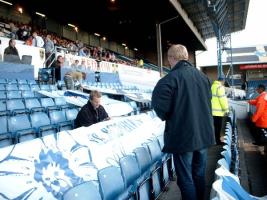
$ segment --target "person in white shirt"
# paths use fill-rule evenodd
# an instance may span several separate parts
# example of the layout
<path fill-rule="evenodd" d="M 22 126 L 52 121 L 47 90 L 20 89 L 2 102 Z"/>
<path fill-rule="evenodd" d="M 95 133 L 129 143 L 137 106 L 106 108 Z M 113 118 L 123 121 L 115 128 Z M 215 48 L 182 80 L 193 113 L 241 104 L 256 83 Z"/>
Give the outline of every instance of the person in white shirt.
<path fill-rule="evenodd" d="M 42 48 L 44 45 L 44 41 L 42 37 L 38 36 L 36 32 L 33 32 L 32 37 L 33 35 L 32 46 L 33 46 Z"/>

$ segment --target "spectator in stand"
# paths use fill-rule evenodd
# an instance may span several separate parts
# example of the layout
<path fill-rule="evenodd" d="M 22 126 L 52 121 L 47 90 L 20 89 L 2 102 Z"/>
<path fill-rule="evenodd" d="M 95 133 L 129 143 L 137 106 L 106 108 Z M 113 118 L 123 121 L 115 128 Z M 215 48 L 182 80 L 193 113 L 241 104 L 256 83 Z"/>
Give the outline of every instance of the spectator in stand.
<path fill-rule="evenodd" d="M 265 86 L 261 84 L 259 84 L 256 89 L 259 94 L 259 95 L 256 99 L 247 101 L 250 104 L 256 106 L 256 110 L 252 117 L 252 122 L 255 123 L 255 131 L 253 131 L 255 140 L 254 145 L 258 145 L 260 146 L 264 145 L 265 139 L 265 135 L 267 131 L 267 94 L 265 90 Z"/>
<path fill-rule="evenodd" d="M 33 46 L 42 48 L 44 45 L 44 43 L 43 38 L 37 35 L 37 32 L 33 32 L 32 37 L 33 35 L 33 41 L 32 42 Z"/>
<path fill-rule="evenodd" d="M 79 70 L 78 69 L 79 64 L 79 60 L 75 60 L 73 64 L 71 64 L 71 68 L 75 71 Z"/>
<path fill-rule="evenodd" d="M 49 56 L 53 53 L 54 49 L 54 44 L 52 40 L 51 39 L 51 35 L 48 34 L 46 37 L 45 42 L 44 48 L 45 48 L 46 59 L 48 59 L 46 64 L 48 65 L 46 66 L 49 66 L 54 57 L 54 55 L 52 58 L 52 55 L 49 59 Z"/>
<path fill-rule="evenodd" d="M 5 47 L 4 54 L 4 61 L 11 62 L 16 62 L 16 63 L 20 62 L 20 59 L 18 51 L 16 47 L 15 48 L 16 43 L 15 39 L 10 39 L 9 41 L 9 45 L 6 49 Z"/>
<path fill-rule="evenodd" d="M 62 68 L 64 64 L 64 60 L 63 56 L 59 55 L 57 58 L 57 59 L 51 66 L 52 69 L 53 67 L 55 76 L 55 81 L 61 80 L 61 66 Z"/>
<path fill-rule="evenodd" d="M 75 128 L 78 128 L 83 126 L 87 127 L 92 125 L 93 124 L 110 119 L 107 113 L 102 105 L 100 105 L 101 97 L 102 96 L 100 92 L 96 91 L 91 91 L 90 95 L 89 100 L 86 105 L 83 106 L 79 112 L 74 122 L 75 124 Z"/>
<path fill-rule="evenodd" d="M 152 96 L 152 105 L 159 118 L 166 121 L 164 136 L 164 146 L 163 151 L 167 153 L 172 153 L 177 177 L 177 183 L 180 189 L 183 200 L 204 200 L 205 188 L 205 172 L 208 148 L 215 143 L 213 129 L 211 106 L 211 86 L 208 77 L 187 61 L 188 57 L 187 49 L 182 45 L 177 44 L 170 47 L 168 51 L 168 60 L 171 66 L 171 70 L 168 74 L 158 81 L 154 89 Z"/>
<path fill-rule="evenodd" d="M 79 83 L 78 84 L 77 86 L 81 87 L 82 80 L 85 80 L 86 76 L 86 73 L 82 72 L 74 71 L 71 71 L 67 72 L 64 76 L 64 81 L 67 89 L 70 90 L 74 90 L 75 86 L 75 84 Z"/>
<path fill-rule="evenodd" d="M 10 32 L 11 30 L 10 34 L 10 38 L 13 39 L 18 39 L 17 33 L 18 29 L 14 24 L 15 23 L 10 22 L 12 23 L 9 23 L 10 27 Z"/>
<path fill-rule="evenodd" d="M 32 46 L 32 42 L 33 38 L 32 36 L 29 36 L 27 40 L 26 40 L 24 44 L 30 46 Z"/>

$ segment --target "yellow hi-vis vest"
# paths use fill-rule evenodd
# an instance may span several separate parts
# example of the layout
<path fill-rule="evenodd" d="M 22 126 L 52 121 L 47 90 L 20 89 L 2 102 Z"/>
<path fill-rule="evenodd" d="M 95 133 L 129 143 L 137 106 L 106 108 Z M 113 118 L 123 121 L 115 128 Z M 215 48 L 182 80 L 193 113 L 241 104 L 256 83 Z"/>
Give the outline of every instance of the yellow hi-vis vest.
<path fill-rule="evenodd" d="M 215 116 L 224 116 L 225 114 L 225 113 L 229 112 L 228 102 L 227 98 L 225 94 L 225 89 L 223 85 L 222 85 L 220 81 L 214 81 L 211 88 L 212 92 L 212 98 L 211 102 L 212 106 L 212 115 Z"/>

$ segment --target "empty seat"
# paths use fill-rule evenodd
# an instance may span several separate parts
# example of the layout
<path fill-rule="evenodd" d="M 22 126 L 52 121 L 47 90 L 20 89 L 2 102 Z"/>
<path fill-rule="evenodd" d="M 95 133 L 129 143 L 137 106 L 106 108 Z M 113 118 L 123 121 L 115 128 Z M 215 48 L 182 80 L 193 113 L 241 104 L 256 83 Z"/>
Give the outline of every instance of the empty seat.
<path fill-rule="evenodd" d="M 9 114 L 9 112 L 6 107 L 6 101 L 4 100 L 0 100 L 0 116 L 7 115 Z"/>
<path fill-rule="evenodd" d="M 65 113 L 66 115 L 66 119 L 71 121 L 76 119 L 78 112 L 79 111 L 75 108 L 71 108 L 73 109 L 66 109 Z"/>
<path fill-rule="evenodd" d="M 52 98 L 41 98 L 40 100 L 42 107 L 46 108 L 48 110 L 52 110 L 59 109 L 59 107 L 55 105 L 55 103 Z"/>
<path fill-rule="evenodd" d="M 7 98 L 8 99 L 21 99 L 22 97 L 21 96 L 21 92 L 19 91 L 8 91 L 6 92 Z"/>
<path fill-rule="evenodd" d="M 31 123 L 32 123 L 32 127 L 35 128 L 36 132 L 38 137 L 40 137 L 51 134 L 55 134 L 57 132 L 56 128 L 55 128 L 51 125 L 50 120 L 47 114 L 43 112 L 35 112 L 30 115 Z"/>
<path fill-rule="evenodd" d="M 28 84 L 27 80 L 23 79 L 18 79 L 17 82 L 19 85 L 24 85 Z"/>
<path fill-rule="evenodd" d="M 34 98 L 35 96 L 34 92 L 29 90 L 25 90 L 21 92 L 21 94 L 22 98 Z"/>
<path fill-rule="evenodd" d="M 156 198 L 160 195 L 161 191 L 161 170 L 162 164 L 161 155 L 161 150 L 157 141 L 155 140 L 152 141 L 148 143 L 147 142 L 147 146 L 151 157 L 152 164 L 151 171 L 152 174 L 151 175 L 152 180 L 153 194 L 152 194 L 154 198 Z"/>
<path fill-rule="evenodd" d="M 4 91 L 0 91 L 0 100 L 5 100 L 6 98 L 6 92 Z"/>
<path fill-rule="evenodd" d="M 50 86 L 46 84 L 44 85 L 40 85 L 40 89 L 46 91 L 51 91 Z"/>
<path fill-rule="evenodd" d="M 6 84 L 6 90 L 18 90 L 18 88 L 17 84 Z"/>
<path fill-rule="evenodd" d="M 4 84 L 0 84 L 0 91 L 5 91 L 6 89 Z"/>
<path fill-rule="evenodd" d="M 34 129 L 32 129 L 28 115 L 22 114 L 23 115 L 10 116 L 12 117 L 8 118 L 8 130 L 11 132 L 12 142 L 15 144 L 19 142 L 28 140 L 32 139 L 36 137 Z"/>
<path fill-rule="evenodd" d="M 0 119 L 0 126 L 1 124 L 0 129 L 0 148 L 3 147 L 7 146 L 12 144 L 11 137 L 10 138 L 10 133 L 8 132 L 7 123 L 7 117 L 5 116 L 1 116 Z"/>
<path fill-rule="evenodd" d="M 120 158 L 119 162 L 122 174 L 123 179 L 127 189 L 128 189 L 129 193 L 129 196 L 137 197 L 137 189 L 140 184 L 141 184 L 142 180 L 141 178 L 139 181 L 139 179 L 141 175 L 141 171 L 139 167 L 135 156 L 129 155 L 123 156 L 125 157 Z"/>
<path fill-rule="evenodd" d="M 6 84 L 7 82 L 7 80 L 2 78 L 0 78 L 0 84 Z"/>
<path fill-rule="evenodd" d="M 30 90 L 30 86 L 25 84 L 21 84 L 23 85 L 19 85 L 19 87 L 18 87 L 20 91 L 29 90 Z"/>
<path fill-rule="evenodd" d="M 114 166 L 110 166 L 99 170 L 97 176 L 98 174 L 98 178 L 100 187 L 100 192 L 103 200 L 125 199 L 128 199 L 129 195 L 125 188 L 124 182 L 122 177 L 121 174 L 120 168 Z"/>
<path fill-rule="evenodd" d="M 25 99 L 25 106 L 31 113 L 34 112 L 41 111 L 45 111 L 45 108 L 41 106 L 41 105 L 38 99 L 36 98 L 27 98 L 29 99 Z"/>
<path fill-rule="evenodd" d="M 25 107 L 25 106 L 22 100 L 23 99 L 11 99 L 6 101 L 7 110 L 10 111 L 11 115 L 24 113 L 28 113 L 30 111 L 26 108 Z"/>
<path fill-rule="evenodd" d="M 8 79 L 7 82 L 9 84 L 17 84 L 17 80 L 15 79 Z"/>
<path fill-rule="evenodd" d="M 56 97 L 55 99 L 54 97 L 55 105 L 56 105 L 62 109 L 64 109 L 74 107 L 72 105 L 67 103 L 64 97 Z"/>
<path fill-rule="evenodd" d="M 69 130 L 73 129 L 72 123 L 68 121 L 67 120 L 65 116 L 65 112 L 61 110 L 60 111 L 54 110 L 55 111 L 50 111 L 49 114 L 51 122 L 51 124 L 52 124 L 58 128 L 58 131 Z"/>
<path fill-rule="evenodd" d="M 137 191 L 138 199 L 146 200 L 150 200 L 152 196 L 151 191 L 152 193 L 151 178 L 151 169 L 150 171 L 151 165 L 151 158 L 148 151 L 145 147 L 139 147 L 133 150 L 136 157 L 139 168 L 141 172 L 141 177 L 142 181 L 140 183 L 137 188 Z"/>
<path fill-rule="evenodd" d="M 33 84 L 31 86 L 30 84 L 31 91 L 39 91 L 40 89 L 41 88 L 37 85 Z"/>
<path fill-rule="evenodd" d="M 89 182 L 84 182 L 78 185 L 74 186 L 65 192 L 64 192 L 63 196 L 63 200 L 102 200 L 99 190 L 99 187 L 97 182 L 95 181 L 87 181 Z"/>
<path fill-rule="evenodd" d="M 50 89 L 51 91 L 55 91 L 58 90 L 57 86 L 55 85 L 50 85 Z"/>
<path fill-rule="evenodd" d="M 27 81 L 29 85 L 36 85 L 36 81 L 34 80 L 29 80 Z"/>

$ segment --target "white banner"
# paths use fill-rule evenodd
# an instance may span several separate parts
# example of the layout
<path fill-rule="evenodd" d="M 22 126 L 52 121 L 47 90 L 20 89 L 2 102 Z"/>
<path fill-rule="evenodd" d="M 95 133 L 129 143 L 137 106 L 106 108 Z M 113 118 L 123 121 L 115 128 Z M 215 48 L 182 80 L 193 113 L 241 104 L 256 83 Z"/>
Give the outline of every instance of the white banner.
<path fill-rule="evenodd" d="M 160 76 L 159 72 L 153 70 L 147 69 L 143 69 L 135 67 L 119 64 L 118 65 L 118 71 L 120 79 L 120 81 L 123 83 L 121 84 L 128 84 L 147 87 L 154 87 L 160 78 Z"/>

